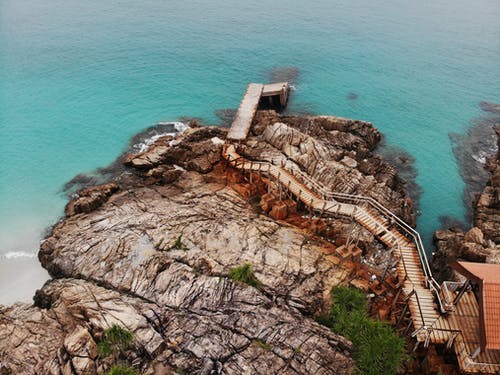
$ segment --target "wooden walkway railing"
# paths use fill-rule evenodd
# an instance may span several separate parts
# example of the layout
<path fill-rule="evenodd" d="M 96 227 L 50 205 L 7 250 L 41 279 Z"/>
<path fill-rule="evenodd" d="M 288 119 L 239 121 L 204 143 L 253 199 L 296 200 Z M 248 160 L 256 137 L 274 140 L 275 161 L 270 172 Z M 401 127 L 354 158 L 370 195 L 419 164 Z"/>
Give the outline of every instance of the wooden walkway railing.
<path fill-rule="evenodd" d="M 324 215 L 341 215 L 351 217 L 389 247 L 396 249 L 400 257 L 398 265 L 398 275 L 407 299 L 415 331 L 413 335 L 420 342 L 428 342 L 432 331 L 434 322 L 439 318 L 441 312 L 446 312 L 451 306 L 440 297 L 440 286 L 432 276 L 420 235 L 400 218 L 372 198 L 358 195 L 331 192 L 307 175 L 299 171 L 290 171 L 281 166 L 266 162 L 259 162 L 247 160 L 238 154 L 234 145 L 226 144 L 223 150 L 223 156 L 232 167 L 249 172 L 262 173 L 273 179 L 311 209 Z M 370 207 L 362 207 L 363 203 Z M 434 297 L 438 302 L 435 306 Z"/>

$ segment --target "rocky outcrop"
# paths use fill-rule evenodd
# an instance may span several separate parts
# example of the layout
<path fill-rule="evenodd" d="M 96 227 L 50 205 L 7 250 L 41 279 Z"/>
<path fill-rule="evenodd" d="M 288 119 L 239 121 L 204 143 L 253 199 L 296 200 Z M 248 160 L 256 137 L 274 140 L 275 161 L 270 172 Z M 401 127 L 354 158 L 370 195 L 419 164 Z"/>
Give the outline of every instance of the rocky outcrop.
<path fill-rule="evenodd" d="M 474 218 L 474 224 L 482 230 L 486 237 L 498 244 L 500 244 L 500 124 L 495 127 L 498 138 L 498 151 L 496 157 L 491 158 L 487 164 L 491 175 L 489 182 L 478 199 L 475 207 Z"/>
<path fill-rule="evenodd" d="M 348 272 L 326 260 L 321 240 L 311 239 L 293 227 L 273 220 L 256 212 L 237 192 L 225 184 L 224 176 L 213 173 L 205 175 L 186 170 L 173 185 L 152 185 L 123 191 L 112 196 L 105 205 L 91 213 L 72 216 L 54 227 L 52 233 L 42 244 L 39 255 L 42 265 L 55 277 L 80 277 L 93 280 L 111 288 L 133 293 L 162 304 L 166 294 L 160 284 L 156 284 L 164 267 L 174 260 L 198 268 L 211 275 L 224 275 L 232 268 L 247 262 L 253 264 L 259 279 L 276 295 L 287 299 L 290 303 L 304 311 L 314 312 L 318 303 L 332 286 L 347 279 Z M 182 236 L 183 249 L 176 249 L 173 244 Z"/>
<path fill-rule="evenodd" d="M 154 143 L 147 151 L 136 154 L 130 154 L 125 157 L 125 164 L 135 168 L 148 170 L 157 167 L 162 164 L 174 164 L 185 168 L 189 168 L 197 171 L 201 173 L 206 173 L 212 170 L 213 166 L 220 160 L 221 150 L 221 142 L 217 143 L 220 138 L 225 138 L 228 129 L 214 127 L 202 127 L 198 128 L 189 128 L 184 132 L 182 137 L 174 139 L 169 135 L 158 138 Z"/>
<path fill-rule="evenodd" d="M 163 279 L 168 286 L 169 302 L 160 304 L 104 288 L 83 280 L 62 279 L 49 282 L 37 294 L 37 301 L 44 301 L 44 307 L 19 304 L 0 311 L 0 373 L 5 374 L 88 374 L 103 373 L 109 363 L 98 357 L 97 346 L 104 330 L 115 323 L 127 328 L 134 334 L 134 344 L 125 356 L 143 374 L 180 372 L 204 374 L 217 373 L 233 374 L 250 373 L 313 373 L 348 374 L 354 365 L 348 354 L 353 350 L 349 342 L 325 328 L 282 305 L 278 305 L 254 288 L 221 278 L 196 275 L 194 270 L 180 263 L 173 262 L 164 272 Z"/>
<path fill-rule="evenodd" d="M 87 213 L 94 210 L 100 206 L 114 193 L 119 189 L 118 185 L 112 182 L 105 184 L 81 190 L 77 193 L 77 197 L 73 199 L 66 205 L 65 210 L 66 216 L 72 216 L 79 213 Z"/>
<path fill-rule="evenodd" d="M 21 373 L 90 374 L 104 372 L 111 364 L 96 354 L 96 346 L 106 328 L 117 322 L 134 333 L 135 341 L 126 356 L 136 369 L 146 374 L 180 371 L 197 374 L 312 373 L 335 374 L 352 373 L 354 367 L 351 343 L 316 323 L 312 318 L 328 305 L 331 287 L 349 283 L 368 291 L 370 275 L 367 263 L 384 271 L 388 266 L 377 263 L 382 258 L 380 244 L 364 229 L 359 233 L 366 262 L 356 263 L 362 255 L 360 249 L 354 249 L 357 259 L 334 255 L 337 245 L 344 245 L 353 227 L 344 217 L 318 221 L 301 211 L 297 204 L 265 186 L 265 179 L 248 181 L 237 171 L 229 169 L 220 156 L 226 130 L 214 126 L 187 129 L 181 136 L 160 136 L 147 150 L 125 156 L 126 176 L 110 183 L 81 191 L 68 205 L 66 218 L 57 224 L 41 245 L 38 259 L 54 278 L 36 293 L 34 306 L 20 304 L 0 310 L 0 374 Z M 244 150 L 247 156 L 270 162 L 281 162 L 312 175 L 330 188 L 371 195 L 408 219 L 413 217 L 411 206 L 394 171 L 381 158 L 371 155 L 381 135 L 368 123 L 332 117 L 281 117 L 271 110 L 257 113 L 251 135 Z M 259 283 L 257 288 L 229 279 L 230 270 L 246 263 L 251 264 Z M 323 239 L 319 232 L 331 233 Z"/>
<path fill-rule="evenodd" d="M 253 128 L 257 136 L 246 141 L 249 147 L 243 150 L 246 157 L 258 160 L 265 160 L 284 165 L 289 169 L 302 170 L 324 185 L 329 190 L 351 194 L 370 196 L 393 211 L 411 225 L 415 225 L 412 200 L 407 198 L 402 181 L 398 178 L 396 169 L 378 156 L 372 154 L 372 151 L 380 140 L 380 133 L 369 123 L 330 116 L 308 117 L 277 117 L 274 112 L 263 111 L 258 115 Z"/>
<path fill-rule="evenodd" d="M 455 259 L 475 262 L 500 263 L 500 148 L 498 153 L 488 161 L 487 165 L 491 175 L 489 182 L 479 197 L 474 208 L 474 227 L 466 233 L 459 229 L 439 230 L 435 232 L 434 239 L 437 250 L 432 259 L 432 265 L 435 275 L 440 280 L 454 280 L 455 276 L 449 265 Z M 500 125 L 495 128 L 498 138 L 498 143 L 500 147 Z"/>
<path fill-rule="evenodd" d="M 454 273 L 449 265 L 453 260 L 461 260 L 474 262 L 491 263 L 495 263 L 500 264 L 500 247 L 496 245 L 493 241 L 486 239 L 481 229 L 475 227 L 465 233 L 459 229 L 437 230 L 434 235 L 434 240 L 437 250 L 432 259 L 432 268 L 434 276 L 441 281 L 456 279 Z"/>

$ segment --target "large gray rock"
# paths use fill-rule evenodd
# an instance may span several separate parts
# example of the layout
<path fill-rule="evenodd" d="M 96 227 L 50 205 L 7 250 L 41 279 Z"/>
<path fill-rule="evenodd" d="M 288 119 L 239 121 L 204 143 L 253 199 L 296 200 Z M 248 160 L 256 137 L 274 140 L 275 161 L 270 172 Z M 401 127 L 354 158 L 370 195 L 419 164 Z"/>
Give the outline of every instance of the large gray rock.
<path fill-rule="evenodd" d="M 191 268 L 175 262 L 165 272 L 164 278 L 172 281 L 191 280 L 181 284 L 169 283 L 164 293 L 174 295 L 163 304 L 151 303 L 142 298 L 127 295 L 97 286 L 88 281 L 63 279 L 50 282 L 39 292 L 52 306 L 48 309 L 20 304 L 0 311 L 0 368 L 4 373 L 21 374 L 54 374 L 65 373 L 90 374 L 101 373 L 110 364 L 97 358 L 95 341 L 101 337 L 103 330 L 116 323 L 134 333 L 134 346 L 126 353 L 138 369 L 152 375 L 157 363 L 166 368 L 187 370 L 191 373 L 202 373 L 201 368 L 208 371 L 217 370 L 227 374 L 256 373 L 264 374 L 295 371 L 306 374 L 312 370 L 328 374 L 348 374 L 354 365 L 349 356 L 351 343 L 289 308 L 275 303 L 255 288 L 216 277 L 197 276 Z"/>

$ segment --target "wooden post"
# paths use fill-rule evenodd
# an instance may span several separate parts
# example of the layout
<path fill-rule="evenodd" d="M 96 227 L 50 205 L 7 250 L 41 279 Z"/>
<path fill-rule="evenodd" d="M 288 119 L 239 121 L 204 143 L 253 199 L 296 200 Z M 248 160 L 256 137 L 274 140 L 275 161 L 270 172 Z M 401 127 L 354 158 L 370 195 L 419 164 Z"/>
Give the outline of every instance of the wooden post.
<path fill-rule="evenodd" d="M 464 284 L 462 288 L 461 288 L 459 293 L 455 298 L 453 302 L 454 306 L 455 305 L 459 302 L 466 290 L 470 283 L 470 280 L 467 279 Z"/>
<path fill-rule="evenodd" d="M 400 327 L 399 326 L 403 319 L 408 309 L 408 303 L 409 302 L 405 303 L 404 307 L 396 323 L 396 327 Z"/>

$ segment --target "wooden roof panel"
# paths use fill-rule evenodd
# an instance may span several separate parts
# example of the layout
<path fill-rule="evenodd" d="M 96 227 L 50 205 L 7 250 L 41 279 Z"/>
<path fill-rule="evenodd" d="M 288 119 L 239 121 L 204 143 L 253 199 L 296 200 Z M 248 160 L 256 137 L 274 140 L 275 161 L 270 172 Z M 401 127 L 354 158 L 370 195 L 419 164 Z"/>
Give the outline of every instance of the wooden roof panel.
<path fill-rule="evenodd" d="M 452 267 L 461 274 L 479 285 L 480 290 L 479 301 L 479 311 L 481 343 L 482 349 L 487 349 L 500 350 L 500 265 L 492 264 L 465 262 L 460 261 L 452 263 Z"/>

